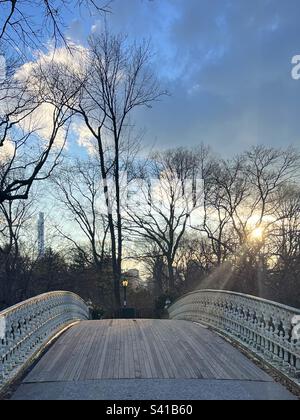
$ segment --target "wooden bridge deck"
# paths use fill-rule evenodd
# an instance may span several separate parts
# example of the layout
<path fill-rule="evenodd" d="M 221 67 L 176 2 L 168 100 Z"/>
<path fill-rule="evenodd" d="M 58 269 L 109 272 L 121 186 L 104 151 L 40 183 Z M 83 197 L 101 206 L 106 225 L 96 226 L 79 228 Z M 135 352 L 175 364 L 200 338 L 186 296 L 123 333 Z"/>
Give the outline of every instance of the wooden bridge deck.
<path fill-rule="evenodd" d="M 125 385 L 124 380 L 131 380 L 132 385 L 139 391 L 146 380 L 157 380 L 158 389 L 162 384 L 160 380 L 171 380 L 173 391 L 179 383 L 182 384 L 187 380 L 202 380 L 202 387 L 215 381 L 228 384 L 229 390 L 231 384 L 251 384 L 255 387 L 263 384 L 269 391 L 271 385 L 277 387 L 270 377 L 237 350 L 219 336 L 200 326 L 190 322 L 162 320 L 105 320 L 81 322 L 63 334 L 41 359 L 27 376 L 15 394 L 14 399 L 49 399 L 62 398 L 67 388 L 72 387 L 71 395 L 65 395 L 65 399 L 103 399 L 111 399 L 104 390 L 108 380 Z M 91 385 L 99 384 L 99 388 L 87 391 Z M 195 396 L 201 399 L 201 392 L 199 388 Z M 144 397 L 149 399 L 149 383 L 147 382 L 148 394 Z M 283 395 L 288 396 L 282 387 Z M 120 392 L 116 397 L 122 399 Z M 160 394 L 163 400 L 166 395 Z"/>

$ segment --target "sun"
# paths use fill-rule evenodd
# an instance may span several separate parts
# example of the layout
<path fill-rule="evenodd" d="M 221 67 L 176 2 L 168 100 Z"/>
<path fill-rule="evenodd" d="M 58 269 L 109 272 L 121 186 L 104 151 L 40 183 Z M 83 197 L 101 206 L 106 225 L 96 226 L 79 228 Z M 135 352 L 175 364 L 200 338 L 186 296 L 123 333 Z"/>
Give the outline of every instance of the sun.
<path fill-rule="evenodd" d="M 264 235 L 264 229 L 260 227 L 259 227 L 257 228 L 256 228 L 251 232 L 250 237 L 252 240 L 257 241 L 261 241 L 263 239 Z"/>

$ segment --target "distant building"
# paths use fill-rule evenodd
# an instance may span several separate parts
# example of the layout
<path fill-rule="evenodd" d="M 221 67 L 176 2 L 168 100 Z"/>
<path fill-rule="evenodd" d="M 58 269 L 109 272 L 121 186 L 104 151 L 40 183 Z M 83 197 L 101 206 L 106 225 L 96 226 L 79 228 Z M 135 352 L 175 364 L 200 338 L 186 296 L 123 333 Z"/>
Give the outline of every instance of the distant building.
<path fill-rule="evenodd" d="M 44 213 L 39 213 L 38 226 L 38 257 L 41 258 L 45 255 L 45 235 L 44 230 L 45 232 L 44 219 Z"/>
<path fill-rule="evenodd" d="M 132 269 L 128 270 L 126 274 L 130 277 L 135 278 L 139 278 L 139 270 L 135 269 Z"/>

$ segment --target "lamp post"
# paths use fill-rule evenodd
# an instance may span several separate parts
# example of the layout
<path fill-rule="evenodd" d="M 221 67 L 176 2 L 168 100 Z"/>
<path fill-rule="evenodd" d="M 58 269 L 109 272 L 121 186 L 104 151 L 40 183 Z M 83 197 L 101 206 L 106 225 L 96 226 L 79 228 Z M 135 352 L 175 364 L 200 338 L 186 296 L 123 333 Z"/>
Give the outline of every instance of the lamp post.
<path fill-rule="evenodd" d="M 129 284 L 129 281 L 125 279 L 122 282 L 123 289 L 124 293 L 124 308 L 128 307 L 127 306 L 127 288 Z"/>

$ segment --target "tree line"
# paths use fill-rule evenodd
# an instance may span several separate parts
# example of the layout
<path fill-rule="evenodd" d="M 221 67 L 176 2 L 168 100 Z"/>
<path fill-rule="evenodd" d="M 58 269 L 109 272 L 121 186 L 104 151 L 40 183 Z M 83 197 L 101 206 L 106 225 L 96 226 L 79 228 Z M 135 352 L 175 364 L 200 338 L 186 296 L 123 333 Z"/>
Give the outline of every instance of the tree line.
<path fill-rule="evenodd" d="M 121 217 L 123 256 L 120 266 L 120 283 L 127 266 L 140 266 L 143 274 L 142 284 L 131 288 L 133 302 L 139 293 L 141 306 L 143 301 L 163 307 L 167 298 L 173 299 L 196 288 L 223 289 L 246 293 L 297 306 L 300 298 L 295 292 L 299 283 L 300 255 L 299 229 L 300 225 L 299 153 L 291 148 L 280 150 L 258 146 L 227 160 L 222 159 L 206 145 L 192 150 L 180 148 L 157 152 L 149 156 L 147 160 L 134 159 L 130 166 L 130 174 L 126 180 L 129 190 L 136 196 L 128 203 L 120 192 L 120 213 L 116 214 L 113 203 L 111 215 L 116 229 L 118 217 Z M 104 194 L 97 154 L 83 158 L 65 159 L 47 180 L 46 194 L 56 210 L 58 216 L 48 219 L 47 246 L 45 256 L 38 256 L 35 234 L 30 233 L 37 217 L 37 194 L 32 193 L 29 200 L 9 202 L 1 205 L 2 304 L 10 304 L 42 292 L 64 288 L 80 294 L 105 311 L 110 311 L 119 306 L 115 292 L 115 276 L 112 255 L 112 247 Z M 150 178 L 160 180 L 153 191 L 147 182 Z M 109 199 L 114 202 L 116 197 L 112 194 Z M 150 195 L 156 193 L 155 201 Z M 190 193 L 186 191 L 190 182 Z M 112 178 L 111 187 L 115 186 Z"/>

